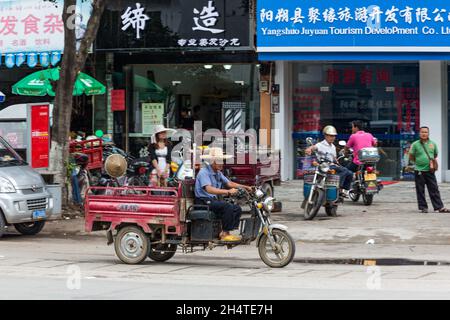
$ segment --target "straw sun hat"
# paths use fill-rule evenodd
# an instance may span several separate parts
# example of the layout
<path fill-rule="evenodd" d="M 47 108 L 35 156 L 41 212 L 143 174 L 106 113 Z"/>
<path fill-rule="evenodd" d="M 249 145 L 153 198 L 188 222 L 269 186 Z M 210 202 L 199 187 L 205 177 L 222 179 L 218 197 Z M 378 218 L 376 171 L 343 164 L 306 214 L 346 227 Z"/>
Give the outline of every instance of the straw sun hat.
<path fill-rule="evenodd" d="M 222 148 L 218 147 L 212 147 L 205 150 L 208 152 L 208 153 L 204 155 L 201 155 L 201 159 L 207 160 L 211 162 L 217 160 L 224 160 L 233 158 L 233 155 L 225 155 Z"/>
<path fill-rule="evenodd" d="M 152 143 L 156 143 L 156 135 L 162 132 L 166 132 L 168 138 L 173 135 L 176 131 L 176 130 L 168 128 L 167 128 L 163 125 L 156 125 L 154 129 L 154 131 L 151 137 L 151 141 Z"/>

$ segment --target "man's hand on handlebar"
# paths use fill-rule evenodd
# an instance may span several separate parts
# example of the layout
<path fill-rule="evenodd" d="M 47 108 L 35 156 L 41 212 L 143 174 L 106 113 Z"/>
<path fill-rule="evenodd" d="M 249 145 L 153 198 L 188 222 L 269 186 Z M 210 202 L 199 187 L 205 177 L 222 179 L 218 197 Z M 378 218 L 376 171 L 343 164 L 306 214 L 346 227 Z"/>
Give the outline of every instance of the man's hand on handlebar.
<path fill-rule="evenodd" d="M 231 196 L 238 194 L 239 190 L 235 188 L 232 188 L 228 190 L 229 195 L 233 195 Z"/>

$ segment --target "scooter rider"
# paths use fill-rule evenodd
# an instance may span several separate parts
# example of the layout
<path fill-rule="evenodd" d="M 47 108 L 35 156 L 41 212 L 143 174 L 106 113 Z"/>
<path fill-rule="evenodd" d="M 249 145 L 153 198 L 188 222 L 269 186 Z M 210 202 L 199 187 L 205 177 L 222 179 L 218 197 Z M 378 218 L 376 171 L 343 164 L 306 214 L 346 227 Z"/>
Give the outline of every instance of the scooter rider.
<path fill-rule="evenodd" d="M 219 199 L 218 196 L 228 196 L 236 194 L 239 191 L 235 188 L 244 188 L 249 191 L 253 191 L 251 187 L 235 183 L 226 178 L 221 171 L 223 170 L 223 160 L 231 158 L 231 155 L 224 155 L 222 148 L 209 148 L 209 154 L 200 157 L 208 162 L 204 166 L 199 172 L 196 178 L 195 189 L 195 204 L 208 205 L 213 212 L 221 216 L 223 230 L 219 236 L 222 241 L 241 241 L 241 237 L 233 235 L 229 232 L 238 228 L 242 211 L 241 207 Z"/>
<path fill-rule="evenodd" d="M 305 151 L 307 155 L 311 155 L 313 151 L 317 151 L 320 154 L 326 155 L 327 159 L 337 164 L 336 155 L 337 157 L 336 148 L 334 144 L 337 134 L 336 128 L 328 124 L 323 130 L 323 132 L 325 139 L 315 145 L 308 147 Z M 341 193 L 346 197 L 348 197 L 351 184 L 353 177 L 353 173 L 345 167 L 334 165 L 333 164 L 330 168 L 336 171 L 340 178 L 340 183 Z"/>
<path fill-rule="evenodd" d="M 363 124 L 361 120 L 356 120 L 352 122 L 352 134 L 349 139 L 345 147 L 345 152 L 347 153 L 351 147 L 353 150 L 353 162 L 348 165 L 347 167 L 350 171 L 355 172 L 357 171 L 359 166 L 362 164 L 358 158 L 358 153 L 360 149 L 371 147 L 377 147 L 377 140 L 373 136 L 373 135 L 363 130 Z"/>

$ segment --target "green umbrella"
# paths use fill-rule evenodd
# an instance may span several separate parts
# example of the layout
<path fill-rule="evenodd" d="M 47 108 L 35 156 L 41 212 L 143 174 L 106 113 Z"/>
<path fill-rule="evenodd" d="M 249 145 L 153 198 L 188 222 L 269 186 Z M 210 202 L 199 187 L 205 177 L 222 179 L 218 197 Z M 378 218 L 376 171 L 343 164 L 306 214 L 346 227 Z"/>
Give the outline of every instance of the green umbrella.
<path fill-rule="evenodd" d="M 29 96 L 43 96 L 47 95 L 51 96 L 55 96 L 55 92 L 53 90 L 52 81 L 59 81 L 59 76 L 60 68 L 54 68 L 52 69 L 47 69 L 39 71 L 29 75 L 18 82 L 12 87 L 12 92 L 15 94 Z M 106 89 L 104 85 L 92 77 L 80 71 L 75 82 L 73 93 L 74 96 L 78 96 L 83 94 L 90 95 L 101 95 L 105 93 Z"/>

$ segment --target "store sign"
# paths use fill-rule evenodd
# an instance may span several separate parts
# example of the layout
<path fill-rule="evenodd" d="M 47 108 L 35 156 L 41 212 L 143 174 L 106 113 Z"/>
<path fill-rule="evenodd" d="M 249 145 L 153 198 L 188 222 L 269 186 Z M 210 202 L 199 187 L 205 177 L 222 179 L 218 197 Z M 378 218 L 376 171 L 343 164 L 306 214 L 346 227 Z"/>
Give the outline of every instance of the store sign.
<path fill-rule="evenodd" d="M 163 124 L 164 104 L 162 103 L 142 103 L 142 123 L 143 129 L 142 134 L 153 134 L 155 126 Z"/>
<path fill-rule="evenodd" d="M 235 48 L 242 47 L 248 48 L 250 44 L 250 22 L 249 5 L 243 5 L 242 0 L 202 0 L 168 1 L 157 2 L 148 0 L 132 3 L 128 2 L 121 7 L 116 4 L 108 4 L 102 20 L 97 39 L 97 50 L 129 48 L 133 49 L 152 48 L 181 48 L 185 49 L 206 48 Z"/>
<path fill-rule="evenodd" d="M 125 96 L 125 90 L 121 90 L 111 90 L 111 111 L 125 111 L 126 107 Z"/>
<path fill-rule="evenodd" d="M 49 164 L 50 140 L 50 120 L 49 116 L 50 112 L 50 108 L 48 104 L 28 105 L 29 110 L 28 111 L 30 121 L 29 128 L 30 146 L 28 159 L 31 159 L 31 164 L 32 168 L 48 168 Z"/>
<path fill-rule="evenodd" d="M 411 0 L 381 1 L 339 0 L 293 0 L 287 1 L 259 0 L 257 4 L 257 23 L 258 51 L 263 53 L 274 52 L 450 52 L 450 2 L 446 0 L 425 0 L 421 1 Z"/>
<path fill-rule="evenodd" d="M 32 52 L 41 52 L 62 51 L 64 47 L 64 27 L 62 19 L 63 0 L 57 0 L 55 2 L 40 0 L 14 0 L 10 1 L 0 1 L 0 53 L 4 54 L 11 53 L 19 53 L 16 63 L 18 66 L 26 61 L 25 53 Z M 77 38 L 81 38 L 84 33 L 90 13 L 91 5 L 90 1 L 86 1 L 78 0 L 78 7 L 77 9 L 78 17 L 75 21 L 77 28 L 76 32 Z M 30 64 L 33 65 L 35 61 L 35 57 L 30 59 Z M 8 68 L 12 66 L 11 60 L 9 60 Z"/>

